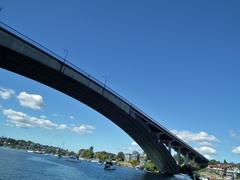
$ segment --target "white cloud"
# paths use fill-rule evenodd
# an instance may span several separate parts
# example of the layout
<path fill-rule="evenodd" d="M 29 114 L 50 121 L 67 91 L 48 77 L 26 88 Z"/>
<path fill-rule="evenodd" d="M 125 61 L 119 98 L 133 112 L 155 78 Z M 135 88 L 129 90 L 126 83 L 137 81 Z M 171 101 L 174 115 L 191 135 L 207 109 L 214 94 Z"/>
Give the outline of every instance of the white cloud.
<path fill-rule="evenodd" d="M 205 158 L 209 159 L 208 160 L 212 159 L 212 156 L 207 154 L 203 154 Z"/>
<path fill-rule="evenodd" d="M 212 147 L 214 145 L 209 142 L 205 141 L 202 142 L 198 142 L 198 145 L 201 146 L 208 146 Z"/>
<path fill-rule="evenodd" d="M 73 120 L 74 118 L 75 120 L 75 117 L 71 115 L 71 116 L 68 117 Z"/>
<path fill-rule="evenodd" d="M 232 153 L 240 155 L 240 146 L 236 147 L 232 149 Z"/>
<path fill-rule="evenodd" d="M 179 138 L 188 143 L 193 143 L 193 145 L 197 145 L 198 147 L 193 148 L 196 150 L 207 158 L 209 159 L 213 157 L 212 156 L 216 154 L 217 152 L 214 148 L 214 147 L 213 143 L 218 142 L 220 141 L 213 135 L 210 135 L 209 133 L 202 131 L 197 133 L 193 133 L 189 131 L 183 131 L 173 130 L 172 133 L 173 133 L 179 137 Z"/>
<path fill-rule="evenodd" d="M 205 146 L 200 147 L 194 149 L 203 154 L 208 154 L 212 155 L 216 154 L 216 150 L 213 148 Z"/>
<path fill-rule="evenodd" d="M 200 153 L 204 155 L 206 158 L 210 159 L 212 155 L 215 155 L 217 153 L 215 149 L 211 147 L 203 146 L 202 147 L 194 148 L 196 150 Z"/>
<path fill-rule="evenodd" d="M 71 127 L 70 130 L 79 134 L 90 134 L 94 131 L 92 130 L 96 130 L 94 129 L 96 128 L 90 125 L 81 125 L 79 126 Z"/>
<path fill-rule="evenodd" d="M 29 94 L 25 92 L 21 92 L 17 97 L 17 98 L 19 101 L 20 105 L 26 107 L 30 108 L 34 110 L 38 110 L 42 108 L 43 104 L 43 100 L 42 96 L 35 94 Z"/>
<path fill-rule="evenodd" d="M 172 134 L 173 133 L 179 137 L 181 139 L 187 142 L 215 142 L 219 140 L 215 137 L 216 136 L 211 135 L 206 132 L 202 131 L 198 133 L 194 133 L 187 131 L 182 131 L 172 130 Z"/>
<path fill-rule="evenodd" d="M 57 129 L 68 129 L 68 126 L 64 124 L 59 124 L 61 125 L 58 125 Z"/>
<path fill-rule="evenodd" d="M 134 141 L 130 144 L 133 146 L 138 146 L 138 144 Z"/>
<path fill-rule="evenodd" d="M 27 128 L 31 128 L 35 127 L 47 129 L 51 129 L 66 130 L 80 134 L 89 134 L 93 132 L 96 128 L 90 125 L 86 125 L 70 126 L 63 124 L 57 124 L 45 118 L 38 118 L 30 116 L 24 113 L 15 111 L 11 109 L 3 109 L 2 111 L 3 115 L 7 118 L 7 124 L 10 125 L 15 125 L 16 127 Z"/>
<path fill-rule="evenodd" d="M 11 109 L 4 109 L 3 111 L 3 115 L 7 118 L 8 122 L 14 124 L 18 127 L 23 127 L 27 128 L 34 127 L 39 127 L 49 129 L 58 127 L 56 126 L 58 125 L 54 123 L 49 120 L 33 117 L 27 115 L 27 114 L 20 112 L 15 111 Z"/>
<path fill-rule="evenodd" d="M 0 87 L 0 97 L 5 100 L 9 99 L 10 98 L 15 94 L 14 90 L 10 89 L 7 89 Z"/>

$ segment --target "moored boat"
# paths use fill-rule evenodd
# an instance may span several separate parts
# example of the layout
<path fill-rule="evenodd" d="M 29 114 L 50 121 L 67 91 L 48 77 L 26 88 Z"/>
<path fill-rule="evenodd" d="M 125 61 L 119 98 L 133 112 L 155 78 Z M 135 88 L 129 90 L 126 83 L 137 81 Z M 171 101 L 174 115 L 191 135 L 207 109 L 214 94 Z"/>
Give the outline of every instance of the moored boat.
<path fill-rule="evenodd" d="M 104 169 L 107 170 L 115 170 L 116 168 L 116 164 L 111 161 L 106 161 L 104 164 Z"/>
<path fill-rule="evenodd" d="M 69 158 L 68 156 L 66 160 L 72 162 L 80 162 L 80 161 L 77 156 L 69 156 Z"/>

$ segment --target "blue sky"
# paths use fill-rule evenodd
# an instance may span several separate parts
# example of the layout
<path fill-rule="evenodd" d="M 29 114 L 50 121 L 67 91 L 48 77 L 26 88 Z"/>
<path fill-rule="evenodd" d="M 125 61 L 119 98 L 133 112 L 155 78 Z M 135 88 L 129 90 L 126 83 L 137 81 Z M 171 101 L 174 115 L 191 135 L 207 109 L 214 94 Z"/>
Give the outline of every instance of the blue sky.
<path fill-rule="evenodd" d="M 240 110 L 239 58 L 240 36 L 239 11 L 240 3 L 236 1 L 173 1 L 84 1 L 34 1 L 0 0 L 0 6 L 4 8 L 0 13 L 0 20 L 11 26 L 62 56 L 65 54 L 64 49 L 69 51 L 67 59 L 101 81 L 107 76 L 107 85 L 132 102 L 160 123 L 194 146 L 205 155 L 218 159 L 239 162 L 240 158 L 240 132 Z M 2 93 L 11 88 L 15 93 L 7 99 L 0 98 L 1 109 L 0 130 L 0 135 L 34 140 L 43 143 L 62 146 L 75 150 L 93 145 L 97 151 L 103 149 L 114 152 L 131 150 L 138 147 L 132 144 L 133 140 L 109 120 L 84 105 L 69 97 L 48 87 L 20 76 L 0 69 L 0 84 Z M 84 125 L 93 126 L 92 132 L 79 134 L 71 130 L 47 129 L 39 127 L 23 128 L 16 127 L 14 122 L 10 122 L 4 110 L 10 110 L 24 113 L 30 117 L 38 117 L 42 115 L 56 124 L 64 124 L 70 127 Z M 32 93 L 42 97 L 40 108 L 35 110 L 20 104 L 19 96 L 22 91 L 31 97 Z M 76 117 L 72 120 L 70 116 Z"/>

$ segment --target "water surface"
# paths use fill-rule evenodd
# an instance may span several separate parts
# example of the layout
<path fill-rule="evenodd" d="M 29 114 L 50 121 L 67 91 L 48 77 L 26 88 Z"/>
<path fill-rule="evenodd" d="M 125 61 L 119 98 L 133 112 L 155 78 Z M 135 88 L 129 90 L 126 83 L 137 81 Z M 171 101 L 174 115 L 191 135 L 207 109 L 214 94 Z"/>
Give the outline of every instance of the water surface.
<path fill-rule="evenodd" d="M 185 176 L 166 177 L 162 175 L 156 174 L 148 174 L 141 171 L 130 168 L 119 167 L 115 170 L 111 171 L 104 170 L 103 165 L 101 164 L 82 161 L 78 163 L 70 162 L 63 158 L 58 159 L 57 157 L 49 155 L 43 155 L 21 151 L 4 148 L 0 148 L 0 180 L 51 180 L 115 180 L 157 180 L 161 179 L 163 180 L 167 180 L 190 179 Z"/>

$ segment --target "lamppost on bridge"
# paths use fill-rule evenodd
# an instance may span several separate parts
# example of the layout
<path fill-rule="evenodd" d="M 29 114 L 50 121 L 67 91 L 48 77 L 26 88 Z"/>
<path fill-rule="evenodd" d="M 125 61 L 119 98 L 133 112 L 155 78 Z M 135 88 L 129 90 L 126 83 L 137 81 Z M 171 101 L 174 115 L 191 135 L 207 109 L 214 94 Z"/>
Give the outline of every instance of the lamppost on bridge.
<path fill-rule="evenodd" d="M 64 60 L 64 64 L 65 64 L 68 53 L 68 49 L 64 49 L 65 55 Z"/>
<path fill-rule="evenodd" d="M 68 49 L 64 49 L 63 51 L 65 52 L 65 57 L 64 55 L 63 63 L 61 67 L 60 72 L 63 72 L 64 70 L 64 66 L 66 62 L 66 60 L 68 53 Z"/>

